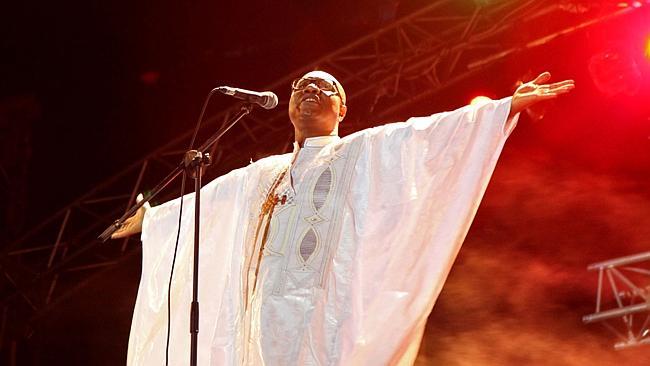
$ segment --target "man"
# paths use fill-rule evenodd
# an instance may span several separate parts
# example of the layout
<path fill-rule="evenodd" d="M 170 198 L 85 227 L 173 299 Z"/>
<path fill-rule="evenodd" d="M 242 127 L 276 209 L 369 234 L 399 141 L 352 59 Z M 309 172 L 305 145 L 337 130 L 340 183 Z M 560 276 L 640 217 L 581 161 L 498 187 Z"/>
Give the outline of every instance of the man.
<path fill-rule="evenodd" d="M 536 103 L 566 93 L 575 87 L 571 80 L 545 85 L 551 75 L 545 72 L 531 82 L 520 86 L 511 98 L 365 130 L 339 139 L 338 126 L 347 112 L 345 90 L 331 74 L 314 70 L 293 83 L 288 113 L 295 130 L 294 153 L 268 157 L 218 178 L 202 189 L 200 301 L 199 365 L 408 365 L 414 362 L 427 319 L 472 221 L 506 138 L 515 126 L 519 112 Z M 129 364 L 136 365 L 162 364 L 164 358 L 167 284 L 177 230 L 179 199 L 137 213 L 114 237 L 122 237 L 143 231 L 143 271 L 129 344 Z M 172 288 L 171 364 L 185 364 L 189 353 L 189 304 L 191 297 L 191 271 L 192 215 L 188 209 L 182 219 L 180 244 Z M 183 200 L 192 207 L 193 196 L 188 194 Z"/>

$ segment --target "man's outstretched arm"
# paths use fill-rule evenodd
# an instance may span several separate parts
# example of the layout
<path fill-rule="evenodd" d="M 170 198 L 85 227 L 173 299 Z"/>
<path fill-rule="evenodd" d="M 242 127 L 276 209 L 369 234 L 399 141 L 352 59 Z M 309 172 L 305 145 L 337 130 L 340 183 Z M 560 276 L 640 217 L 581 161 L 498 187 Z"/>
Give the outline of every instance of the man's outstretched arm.
<path fill-rule="evenodd" d="M 553 99 L 572 90 L 575 86 L 575 82 L 572 80 L 566 80 L 556 83 L 544 84 L 550 80 L 551 76 L 550 72 L 544 72 L 532 81 L 520 85 L 516 90 L 513 95 L 509 117 L 510 118 L 537 103 L 543 101 Z"/>

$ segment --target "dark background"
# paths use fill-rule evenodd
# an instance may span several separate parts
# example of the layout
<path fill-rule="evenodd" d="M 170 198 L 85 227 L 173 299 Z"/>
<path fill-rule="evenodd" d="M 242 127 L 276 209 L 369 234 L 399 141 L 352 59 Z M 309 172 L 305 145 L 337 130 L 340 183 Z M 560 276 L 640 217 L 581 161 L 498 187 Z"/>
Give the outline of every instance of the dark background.
<path fill-rule="evenodd" d="M 413 115 L 460 107 L 476 95 L 507 96 L 522 75 L 551 70 L 555 79 L 574 78 L 578 88 L 570 95 L 546 106 L 546 117 L 538 122 L 524 115 L 507 145 L 468 238 L 430 319 L 418 363 L 442 365 L 619 365 L 644 365 L 650 362 L 650 347 L 613 352 L 614 337 L 599 327 L 582 325 L 580 316 L 593 312 L 596 276 L 585 269 L 592 262 L 647 251 L 650 246 L 650 55 L 644 54 L 650 34 L 650 20 L 647 7 L 632 16 L 600 25 L 505 61 L 413 108 Z M 360 37 L 421 6 L 427 1 L 275 1 L 124 2 L 26 2 L 10 4 L 1 21 L 0 108 L 2 119 L 3 238 L 6 243 L 136 159 L 193 126 L 206 92 L 218 84 L 257 89 L 314 59 Z M 132 309 L 139 279 L 139 258 L 134 256 L 48 314 L 28 340 L 19 343 L 19 364 L 47 365 L 109 365 L 124 364 Z M 616 54 L 619 61 L 599 62 L 605 54 Z M 212 106 L 215 111 L 231 102 L 221 99 Z"/>

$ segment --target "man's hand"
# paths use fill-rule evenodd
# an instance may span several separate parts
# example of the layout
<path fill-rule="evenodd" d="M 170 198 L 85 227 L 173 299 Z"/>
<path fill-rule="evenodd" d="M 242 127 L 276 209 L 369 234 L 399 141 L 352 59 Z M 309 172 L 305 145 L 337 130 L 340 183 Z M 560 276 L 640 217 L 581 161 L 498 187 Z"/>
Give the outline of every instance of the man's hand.
<path fill-rule="evenodd" d="M 567 80 L 555 83 L 545 84 L 551 78 L 551 74 L 548 72 L 544 72 L 532 81 L 519 86 L 513 95 L 511 106 L 510 117 L 526 109 L 539 102 L 555 98 L 560 95 L 567 93 L 575 87 L 575 82 L 572 80 Z"/>
<path fill-rule="evenodd" d="M 133 216 L 132 216 L 125 220 L 121 228 L 120 228 L 111 235 L 111 239 L 117 239 L 126 237 L 142 232 L 142 227 L 143 221 L 146 210 L 151 207 L 147 201 Z M 143 198 L 142 194 L 139 194 L 136 199 L 139 203 Z"/>

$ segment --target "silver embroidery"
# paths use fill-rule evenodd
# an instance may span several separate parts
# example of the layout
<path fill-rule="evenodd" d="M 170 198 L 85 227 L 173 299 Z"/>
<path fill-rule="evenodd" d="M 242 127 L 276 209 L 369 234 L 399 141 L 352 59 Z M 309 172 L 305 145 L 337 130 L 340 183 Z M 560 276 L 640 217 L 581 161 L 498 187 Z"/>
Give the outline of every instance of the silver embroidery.
<path fill-rule="evenodd" d="M 299 249 L 300 255 L 303 261 L 307 262 L 316 249 L 318 239 L 316 234 L 311 227 L 303 237 Z"/>
<path fill-rule="evenodd" d="M 332 180 L 332 172 L 330 167 L 329 167 L 323 171 L 319 177 L 314 187 L 312 198 L 312 202 L 316 211 L 321 211 L 319 210 L 323 207 L 331 190 Z"/>

